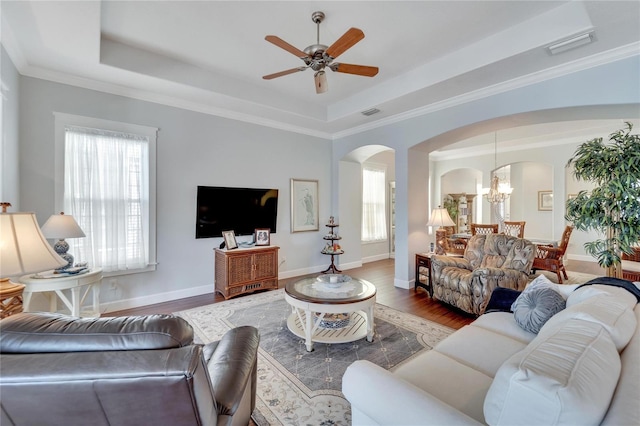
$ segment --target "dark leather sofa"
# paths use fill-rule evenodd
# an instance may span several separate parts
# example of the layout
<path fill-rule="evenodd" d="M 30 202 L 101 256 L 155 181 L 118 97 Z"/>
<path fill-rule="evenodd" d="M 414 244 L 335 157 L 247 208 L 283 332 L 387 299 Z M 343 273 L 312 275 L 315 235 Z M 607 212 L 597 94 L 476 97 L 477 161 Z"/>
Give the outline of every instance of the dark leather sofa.
<path fill-rule="evenodd" d="M 184 319 L 170 315 L 158 315 L 88 319 L 48 313 L 20 313 L 0 320 L 0 422 L 1 426 L 18 425 L 173 425 L 247 425 L 255 404 L 259 335 L 255 327 L 243 326 L 228 331 L 219 342 L 205 345 L 193 345 L 193 329 Z"/>

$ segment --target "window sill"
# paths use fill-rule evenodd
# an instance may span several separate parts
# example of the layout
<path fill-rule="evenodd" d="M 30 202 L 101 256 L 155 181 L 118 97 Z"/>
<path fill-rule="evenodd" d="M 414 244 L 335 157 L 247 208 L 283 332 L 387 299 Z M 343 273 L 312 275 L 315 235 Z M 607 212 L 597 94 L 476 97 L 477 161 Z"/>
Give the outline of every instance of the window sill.
<path fill-rule="evenodd" d="M 144 268 L 139 268 L 127 270 L 120 270 L 114 271 L 104 272 L 103 277 L 109 277 L 127 275 L 135 274 L 139 273 L 152 272 L 156 270 L 157 264 L 151 264 Z"/>
<path fill-rule="evenodd" d="M 361 244 L 365 245 L 369 244 L 373 244 L 384 243 L 388 242 L 388 239 L 383 239 L 379 240 L 363 241 L 361 241 Z"/>

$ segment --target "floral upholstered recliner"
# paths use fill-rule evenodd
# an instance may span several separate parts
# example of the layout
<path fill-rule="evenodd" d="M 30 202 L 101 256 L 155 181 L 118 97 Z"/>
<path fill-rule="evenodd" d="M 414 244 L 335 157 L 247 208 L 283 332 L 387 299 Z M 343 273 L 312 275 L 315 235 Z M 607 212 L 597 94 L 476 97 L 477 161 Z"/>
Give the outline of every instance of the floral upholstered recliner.
<path fill-rule="evenodd" d="M 531 270 L 536 251 L 536 246 L 528 240 L 502 234 L 474 235 L 469 241 L 462 258 L 438 255 L 431 258 L 432 272 L 433 297 L 456 307 L 471 314 L 479 315 L 483 313 L 494 288 L 504 287 L 522 291 L 528 282 L 528 274 Z"/>

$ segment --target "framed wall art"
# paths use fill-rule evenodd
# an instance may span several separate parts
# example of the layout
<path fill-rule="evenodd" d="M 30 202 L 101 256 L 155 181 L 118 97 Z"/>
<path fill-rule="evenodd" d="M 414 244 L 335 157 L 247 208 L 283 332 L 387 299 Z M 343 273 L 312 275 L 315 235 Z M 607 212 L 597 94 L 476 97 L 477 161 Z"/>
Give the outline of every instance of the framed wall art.
<path fill-rule="evenodd" d="M 255 245 L 258 246 L 269 246 L 270 244 L 270 229 L 268 228 L 257 228 L 259 229 L 255 229 Z"/>
<path fill-rule="evenodd" d="M 238 248 L 238 245 L 236 240 L 234 231 L 232 230 L 230 231 L 223 231 L 222 234 L 225 243 L 226 249 L 230 250 Z"/>
<path fill-rule="evenodd" d="M 291 232 L 317 231 L 319 228 L 318 189 L 318 180 L 291 179 Z"/>
<path fill-rule="evenodd" d="M 550 191 L 538 191 L 538 211 L 551 211 L 553 208 L 553 192 L 549 190 Z"/>

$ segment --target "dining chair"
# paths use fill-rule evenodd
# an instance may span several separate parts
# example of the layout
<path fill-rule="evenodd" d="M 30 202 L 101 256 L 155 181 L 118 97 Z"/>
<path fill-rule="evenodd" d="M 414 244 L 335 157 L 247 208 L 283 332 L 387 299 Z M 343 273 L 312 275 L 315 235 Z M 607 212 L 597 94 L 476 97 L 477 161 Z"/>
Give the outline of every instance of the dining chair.
<path fill-rule="evenodd" d="M 507 235 L 515 236 L 519 238 L 524 238 L 524 232 L 526 221 L 504 221 L 503 233 Z"/>
<path fill-rule="evenodd" d="M 499 224 L 481 224 L 471 223 L 470 227 L 472 236 L 477 235 L 484 235 L 493 233 L 498 234 Z"/>
<path fill-rule="evenodd" d="M 536 270 L 545 270 L 555 272 L 557 276 L 559 285 L 563 283 L 561 272 L 565 279 L 569 279 L 564 265 L 563 260 L 569 241 L 570 236 L 573 230 L 573 226 L 566 226 L 559 245 L 555 247 L 548 245 L 536 245 L 536 254 L 533 262 L 532 269 L 535 273 Z"/>
<path fill-rule="evenodd" d="M 459 256 L 463 255 L 467 245 L 468 240 L 463 238 L 447 238 L 447 245 L 445 249 L 445 254 L 450 255 L 454 255 Z"/>

